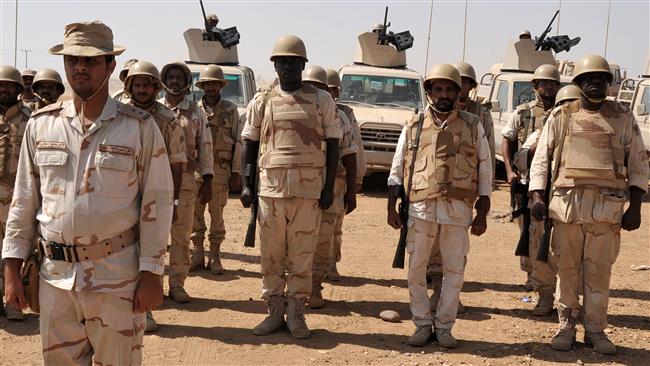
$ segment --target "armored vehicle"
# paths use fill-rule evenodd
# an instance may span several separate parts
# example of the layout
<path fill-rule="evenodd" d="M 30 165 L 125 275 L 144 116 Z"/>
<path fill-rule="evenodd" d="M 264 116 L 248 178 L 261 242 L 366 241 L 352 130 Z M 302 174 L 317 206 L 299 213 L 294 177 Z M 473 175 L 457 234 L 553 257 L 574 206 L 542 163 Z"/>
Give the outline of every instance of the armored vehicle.
<path fill-rule="evenodd" d="M 628 106 L 631 110 L 640 128 L 647 151 L 650 153 L 650 65 L 650 55 L 647 63 L 645 73 L 636 78 L 625 79 L 622 83 L 617 98 L 618 101 Z"/>

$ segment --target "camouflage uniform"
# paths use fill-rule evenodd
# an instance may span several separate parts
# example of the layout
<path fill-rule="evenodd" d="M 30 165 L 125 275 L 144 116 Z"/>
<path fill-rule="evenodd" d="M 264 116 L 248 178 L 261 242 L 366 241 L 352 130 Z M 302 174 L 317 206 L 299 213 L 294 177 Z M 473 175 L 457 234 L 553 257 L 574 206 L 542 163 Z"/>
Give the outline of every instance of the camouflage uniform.
<path fill-rule="evenodd" d="M 210 231 L 208 238 L 210 245 L 210 258 L 214 261 L 219 261 L 220 246 L 224 239 L 226 232 L 223 217 L 223 211 L 228 199 L 229 181 L 231 173 L 241 173 L 241 143 L 239 127 L 239 116 L 236 105 L 222 98 L 214 108 L 206 107 L 204 98 L 197 103 L 199 107 L 207 117 L 207 124 L 210 129 L 214 153 L 214 176 L 212 182 L 212 200 L 207 204 L 210 216 Z M 204 238 L 207 228 L 204 216 L 206 205 L 201 203 L 198 197 L 195 204 L 192 239 L 196 251 L 195 255 L 200 256 L 200 263 L 203 264 Z"/>
<path fill-rule="evenodd" d="M 249 106 L 248 117 L 242 132 L 242 139 L 260 142 L 259 175 L 259 214 L 258 218 L 260 234 L 261 268 L 263 279 L 262 297 L 269 303 L 285 294 L 285 285 L 289 299 L 301 305 L 311 293 L 312 281 L 312 260 L 317 241 L 321 216 L 319 200 L 324 183 L 323 168 L 326 160 L 323 146 L 327 138 L 341 138 L 340 123 L 336 115 L 336 106 L 329 94 L 304 84 L 297 92 L 286 93 L 276 87 L 269 92 L 268 101 L 264 102 L 266 94 L 259 94 Z M 289 156 L 283 156 L 285 144 L 289 150 Z M 287 125 L 292 127 L 282 128 Z"/>
<path fill-rule="evenodd" d="M 174 112 L 183 129 L 185 137 L 185 149 L 187 161 L 183 174 L 178 207 L 176 208 L 177 220 L 172 224 L 171 231 L 172 242 L 170 248 L 169 280 L 170 292 L 172 288 L 183 288 L 190 266 L 190 236 L 192 232 L 194 213 L 194 207 L 199 189 L 194 174 L 205 175 L 213 175 L 213 167 L 212 140 L 205 114 L 201 110 L 196 103 L 186 96 L 177 106 L 173 107 L 164 98 L 159 101 Z"/>
<path fill-rule="evenodd" d="M 9 215 L 3 253 L 6 258 L 27 258 L 32 250 L 37 233 L 46 241 L 68 244 L 75 249 L 66 252 L 75 259 L 69 261 L 49 259 L 52 249 L 43 249 L 45 256 L 40 271 L 40 325 L 44 364 L 90 364 L 92 356 L 95 364 L 140 364 L 145 313 L 133 313 L 133 299 L 140 272 L 147 271 L 159 275 L 163 274 L 165 249 L 172 216 L 172 181 L 164 142 L 150 115 L 136 108 L 125 105 L 108 98 L 101 114 L 85 132 L 72 101 L 54 103 L 36 112 L 27 125 L 16 180 L 17 188 Z"/>
<path fill-rule="evenodd" d="M 7 135 L 0 138 L 0 253 L 2 250 L 2 241 L 5 236 L 7 219 L 14 190 L 19 154 L 21 147 L 22 138 L 28 121 L 32 111 L 25 106 L 20 102 L 15 104 L 6 111 L 4 115 L 0 115 L 0 125 L 1 135 Z M 3 262 L 0 256 L 0 296 L 4 296 L 4 273 Z"/>
<path fill-rule="evenodd" d="M 469 249 L 468 227 L 472 221 L 472 209 L 475 197 L 492 195 L 492 167 L 488 142 L 477 117 L 464 111 L 454 111 L 448 116 L 446 128 L 440 129 L 434 121 L 429 108 L 426 113 L 415 164 L 410 198 L 407 243 L 409 257 L 408 282 L 411 311 L 414 323 L 419 327 L 435 325 L 436 329 L 451 329 L 455 321 L 466 260 Z M 411 147 L 415 138 L 417 115 L 403 129 L 398 142 L 387 185 L 402 185 L 408 174 L 413 153 Z M 427 294 L 426 273 L 432 250 L 441 252 L 443 277 L 441 297 L 433 320 Z M 432 145 L 437 140 L 435 151 Z"/>
<path fill-rule="evenodd" d="M 547 183 L 547 176 L 560 158 L 559 174 L 553 184 L 554 190 L 549 203 L 549 216 L 553 221 L 551 252 L 557 263 L 558 285 L 557 301 L 560 321 L 568 321 L 574 324 L 582 312 L 586 332 L 602 333 L 607 325 L 607 312 L 611 269 L 619 252 L 621 222 L 626 199 L 624 191 L 633 185 L 647 193 L 649 174 L 648 159 L 638 125 L 630 111 L 617 102 L 605 101 L 599 112 L 595 113 L 580 109 L 580 101 L 574 101 L 554 110 L 542 132 L 531 167 L 530 191 L 544 191 Z M 561 158 L 557 156 L 562 125 L 568 126 Z M 583 290 L 583 309 L 579 301 L 579 290 Z"/>

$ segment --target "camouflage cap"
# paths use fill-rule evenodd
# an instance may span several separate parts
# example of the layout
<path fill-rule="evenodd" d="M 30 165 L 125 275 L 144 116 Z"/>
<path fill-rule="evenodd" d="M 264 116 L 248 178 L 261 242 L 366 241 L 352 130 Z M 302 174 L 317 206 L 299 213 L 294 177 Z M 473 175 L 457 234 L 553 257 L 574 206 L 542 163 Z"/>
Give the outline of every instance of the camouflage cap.
<path fill-rule="evenodd" d="M 114 45 L 113 40 L 113 34 L 111 29 L 103 23 L 99 21 L 92 22 L 88 22 L 72 23 L 65 26 L 64 38 L 64 42 L 50 48 L 49 53 L 56 55 L 64 55 L 84 57 L 91 57 L 109 55 L 121 55 L 125 50 L 123 46 Z"/>
<path fill-rule="evenodd" d="M 37 73 L 37 71 L 32 69 L 26 68 L 21 71 L 21 75 L 22 77 L 29 76 L 34 77 Z"/>

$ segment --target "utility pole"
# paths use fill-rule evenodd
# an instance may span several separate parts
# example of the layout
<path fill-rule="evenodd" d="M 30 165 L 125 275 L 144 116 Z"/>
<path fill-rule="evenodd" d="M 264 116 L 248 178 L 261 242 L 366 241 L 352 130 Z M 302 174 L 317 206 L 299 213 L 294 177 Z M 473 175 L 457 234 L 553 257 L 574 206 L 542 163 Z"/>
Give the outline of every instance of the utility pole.
<path fill-rule="evenodd" d="M 17 51 L 18 53 L 17 44 L 18 35 L 17 37 L 18 31 L 18 0 L 16 0 L 15 3 L 15 25 L 14 54 L 14 67 L 17 67 Z"/>
<path fill-rule="evenodd" d="M 559 10 L 560 12 L 558 15 L 556 29 L 556 36 L 559 36 L 560 27 L 560 23 L 561 11 L 562 2 L 563 1 L 559 0 L 558 12 Z"/>
<path fill-rule="evenodd" d="M 606 29 L 605 39 L 604 50 L 604 57 L 607 58 L 608 38 L 610 21 L 611 9 L 611 0 L 609 0 L 609 4 L 608 11 Z"/>
<path fill-rule="evenodd" d="M 463 63 L 465 61 L 466 47 L 467 26 L 467 21 L 468 5 L 468 1 L 466 0 L 465 3 L 465 10 L 464 25 L 463 44 L 463 48 L 462 59 Z"/>
<path fill-rule="evenodd" d="M 33 51 L 30 49 L 21 49 L 19 50 L 25 53 L 25 68 L 28 68 L 28 53 Z"/>
<path fill-rule="evenodd" d="M 433 0 L 431 0 L 430 7 L 430 14 L 428 31 L 427 42 L 426 52 L 424 73 L 428 72 L 427 71 L 429 54 L 429 50 L 431 34 L 432 17 L 433 13 Z"/>

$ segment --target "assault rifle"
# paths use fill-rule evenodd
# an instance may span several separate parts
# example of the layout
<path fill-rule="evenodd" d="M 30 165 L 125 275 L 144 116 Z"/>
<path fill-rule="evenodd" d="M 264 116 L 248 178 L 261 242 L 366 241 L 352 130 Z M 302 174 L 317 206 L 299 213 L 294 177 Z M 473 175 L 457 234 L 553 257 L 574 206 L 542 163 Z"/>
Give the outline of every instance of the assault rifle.
<path fill-rule="evenodd" d="M 251 170 L 255 168 L 254 179 L 250 188 L 254 195 L 253 203 L 252 201 L 251 206 L 251 213 L 244 242 L 244 247 L 255 247 L 256 233 L 258 210 L 259 198 L 257 192 L 257 187 L 259 176 L 258 168 L 257 170 L 254 165 L 247 165 L 246 169 L 245 176 L 249 176 L 254 173 Z"/>

